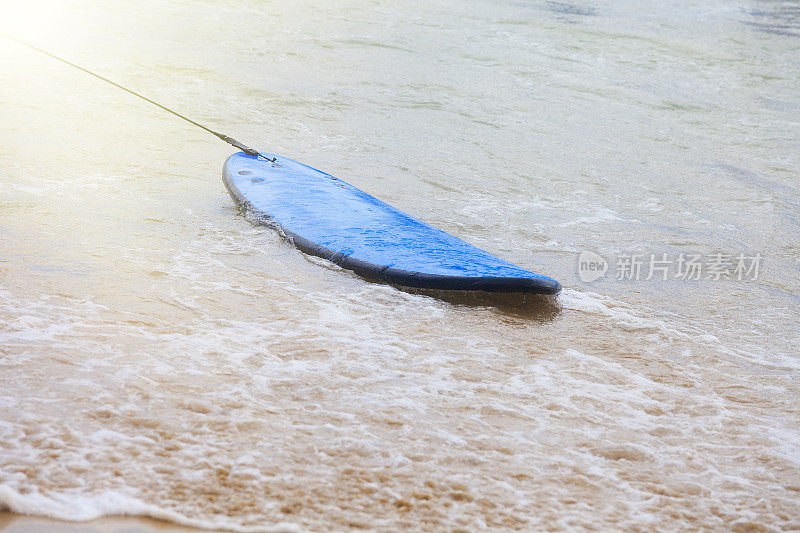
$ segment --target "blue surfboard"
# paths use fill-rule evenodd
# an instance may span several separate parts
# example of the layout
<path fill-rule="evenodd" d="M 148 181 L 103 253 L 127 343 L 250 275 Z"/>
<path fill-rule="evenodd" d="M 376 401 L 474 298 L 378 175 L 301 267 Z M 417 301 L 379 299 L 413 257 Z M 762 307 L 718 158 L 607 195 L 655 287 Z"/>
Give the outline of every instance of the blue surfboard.
<path fill-rule="evenodd" d="M 561 287 L 557 281 L 529 271 L 494 256 L 456 237 L 422 222 L 331 175 L 287 158 L 266 153 L 261 157 L 239 152 L 230 156 L 224 165 L 223 180 L 231 196 L 241 209 L 247 210 L 277 226 L 292 243 L 303 252 L 324 258 L 367 279 L 402 287 L 450 291 L 484 291 L 494 293 L 526 293 L 557 294 Z"/>

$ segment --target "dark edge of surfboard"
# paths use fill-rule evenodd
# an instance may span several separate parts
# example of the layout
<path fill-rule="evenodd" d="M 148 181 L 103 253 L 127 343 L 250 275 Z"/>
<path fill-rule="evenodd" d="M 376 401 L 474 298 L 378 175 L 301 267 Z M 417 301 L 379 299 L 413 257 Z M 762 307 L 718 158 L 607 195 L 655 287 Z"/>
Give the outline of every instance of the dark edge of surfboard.
<path fill-rule="evenodd" d="M 349 270 L 366 279 L 399 286 L 422 289 L 454 291 L 481 291 L 493 293 L 521 293 L 554 295 L 560 293 L 561 287 L 557 280 L 536 278 L 490 277 L 473 277 L 449 276 L 408 271 L 375 264 L 354 258 L 326 248 L 288 230 L 275 221 L 269 214 L 257 209 L 248 202 L 235 185 L 228 170 L 229 157 L 223 168 L 223 181 L 227 190 L 238 207 L 266 217 L 280 227 L 285 236 L 302 252 L 328 260 L 341 267 Z"/>

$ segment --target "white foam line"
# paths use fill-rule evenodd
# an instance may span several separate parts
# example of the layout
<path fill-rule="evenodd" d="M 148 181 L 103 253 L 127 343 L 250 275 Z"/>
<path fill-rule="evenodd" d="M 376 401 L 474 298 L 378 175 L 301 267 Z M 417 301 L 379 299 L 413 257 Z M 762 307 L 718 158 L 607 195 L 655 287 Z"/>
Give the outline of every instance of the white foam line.
<path fill-rule="evenodd" d="M 22 495 L 3 483 L 0 487 L 0 510 L 6 510 L 19 514 L 40 516 L 73 522 L 87 522 L 106 516 L 126 516 L 145 517 L 191 527 L 214 530 L 225 530 L 240 533 L 298 533 L 303 531 L 302 527 L 296 524 L 285 522 L 266 526 L 242 526 L 225 521 L 196 520 L 142 501 L 116 491 L 106 491 L 90 496 L 75 494 L 70 495 L 54 493 L 44 495 L 36 491 Z"/>

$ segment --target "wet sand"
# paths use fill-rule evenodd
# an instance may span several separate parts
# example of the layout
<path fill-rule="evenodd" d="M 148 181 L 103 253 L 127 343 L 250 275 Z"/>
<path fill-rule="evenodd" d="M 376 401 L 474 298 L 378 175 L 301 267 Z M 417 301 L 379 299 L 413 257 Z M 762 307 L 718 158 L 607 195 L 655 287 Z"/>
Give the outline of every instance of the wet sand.
<path fill-rule="evenodd" d="M 89 522 L 67 522 L 39 517 L 34 517 L 4 512 L 0 512 L 0 531 L 4 533 L 183 533 L 196 532 L 200 530 L 148 519 L 132 517 L 106 517 Z"/>
<path fill-rule="evenodd" d="M 72 521 L 15 519 L 0 529 L 15 531 L 181 530 L 145 520 L 99 516 L 146 516 L 199 527 L 262 532 L 272 526 L 318 531 L 800 531 L 800 120 L 800 13 L 793 2 L 754 0 L 579 2 L 574 0 L 381 2 L 225 1 L 120 2 L 37 0 L 5 3 L 0 28 L 257 148 L 319 168 L 431 225 L 522 267 L 552 277 L 565 287 L 555 302 L 487 302 L 397 291 L 301 253 L 255 216 L 241 216 L 220 178 L 231 146 L 119 90 L 0 36 L 0 508 Z"/>

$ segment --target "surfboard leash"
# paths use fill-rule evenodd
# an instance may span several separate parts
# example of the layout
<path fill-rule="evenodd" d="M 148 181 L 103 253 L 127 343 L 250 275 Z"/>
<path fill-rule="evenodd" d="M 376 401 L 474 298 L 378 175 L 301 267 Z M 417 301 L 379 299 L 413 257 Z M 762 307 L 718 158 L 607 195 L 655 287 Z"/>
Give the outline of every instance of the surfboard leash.
<path fill-rule="evenodd" d="M 213 130 L 175 111 L 148 98 L 109 79 L 60 57 L 37 47 L 25 41 L 16 38 L 0 31 L 2 36 L 41 53 L 86 73 L 123 90 L 160 108 L 204 130 L 249 155 L 256 157 L 260 157 L 267 161 L 274 162 L 276 158 L 268 158 L 259 152 L 228 136 Z"/>

